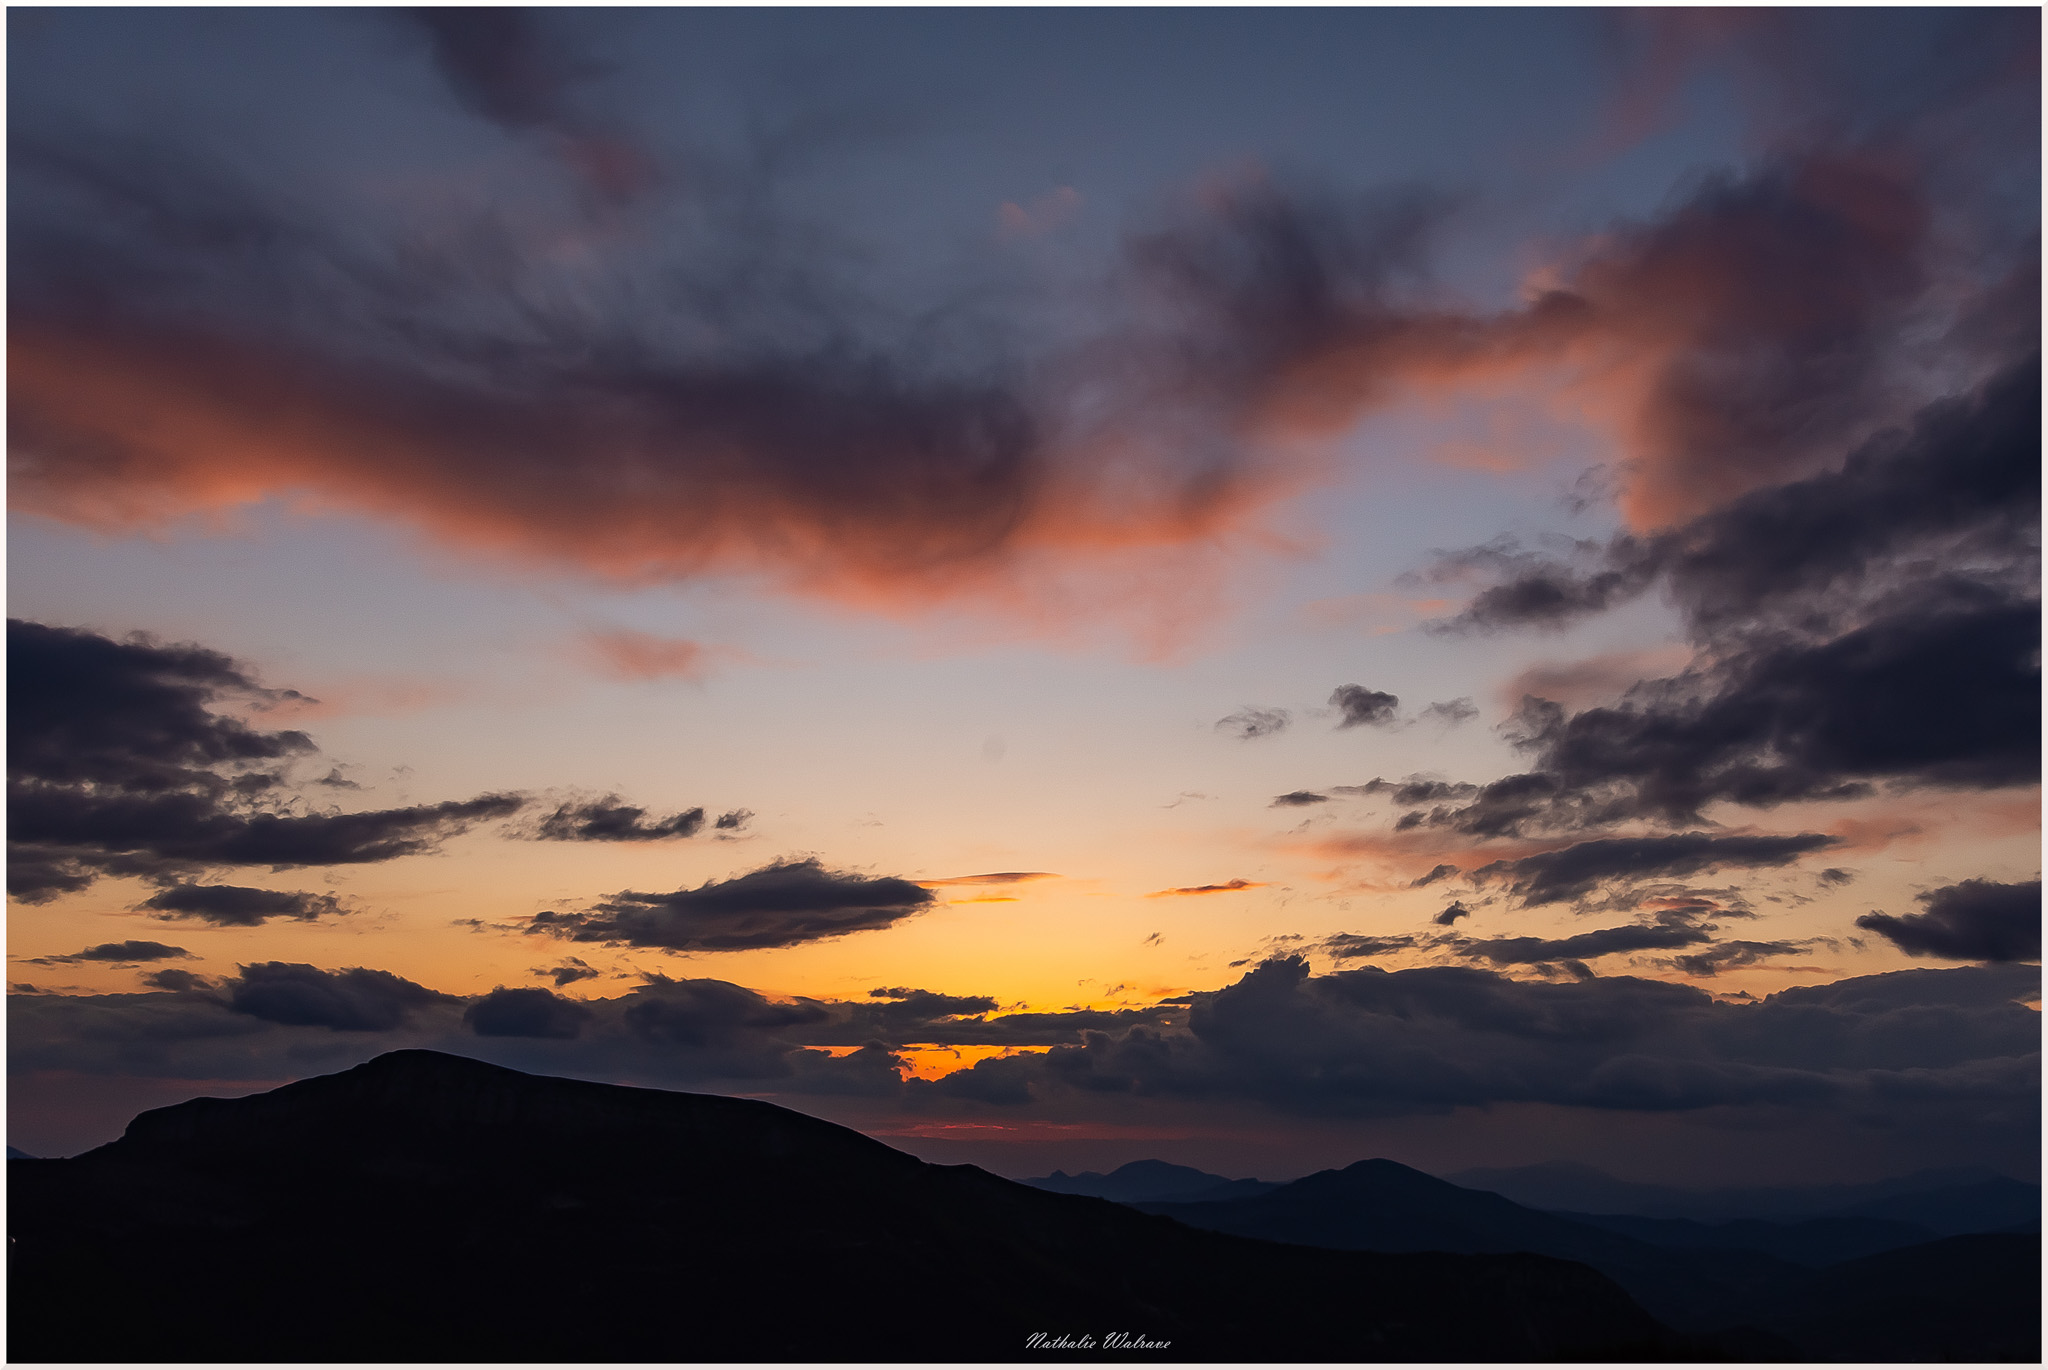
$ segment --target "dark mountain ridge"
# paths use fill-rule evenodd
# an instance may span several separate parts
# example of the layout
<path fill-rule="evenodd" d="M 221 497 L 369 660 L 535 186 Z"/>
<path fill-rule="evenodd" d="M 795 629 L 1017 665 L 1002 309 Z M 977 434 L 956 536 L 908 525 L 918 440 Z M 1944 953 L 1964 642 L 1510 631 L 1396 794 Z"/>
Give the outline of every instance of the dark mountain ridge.
<path fill-rule="evenodd" d="M 1017 1182 L 1049 1192 L 1086 1195 L 1128 1204 L 1146 1202 L 1200 1202 L 1249 1197 L 1279 1188 L 1279 1183 L 1248 1179 L 1232 1180 L 1193 1168 L 1155 1160 L 1131 1161 L 1109 1173 L 1086 1172 L 1071 1176 L 1057 1170 L 1048 1176 L 1022 1179 Z"/>
<path fill-rule="evenodd" d="M 1974 1225 L 1954 1230 L 1991 1231 L 2023 1221 L 2029 1212 L 2039 1219 L 2041 1188 L 1979 1166 L 1925 1170 L 1870 1183 L 1696 1189 L 1619 1180 L 1588 1165 L 1556 1161 L 1514 1168 L 1464 1170 L 1441 1177 L 1462 1187 L 1497 1193 L 1527 1207 L 1549 1211 L 1691 1220 L 1713 1224 L 1739 1220 L 1791 1221 L 1831 1215 L 1866 1216 L 1924 1221 L 1924 1215 L 1908 1219 L 1891 1201 L 1911 1204 L 1941 1193 L 1970 1206 L 1959 1211 L 1957 1220 Z M 1981 1206 L 1989 1201 L 2019 1214 L 2009 1221 L 1985 1221 Z"/>
<path fill-rule="evenodd" d="M 1678 1329 L 1744 1359 L 2039 1359 L 2039 1236 L 1999 1233 L 1931 1240 L 1929 1230 L 1885 1219 L 1845 1217 L 1793 1225 L 1729 1223 L 1734 1232 L 1676 1220 L 1566 1216 L 1527 1208 L 1494 1193 L 1463 1188 L 1389 1160 L 1370 1160 L 1305 1177 L 1263 1195 L 1225 1202 L 1139 1204 L 1135 1207 L 1210 1230 L 1334 1249 L 1390 1252 L 1536 1252 L 1584 1262 L 1615 1280 L 1648 1310 Z"/>
<path fill-rule="evenodd" d="M 1204 1232 L 1098 1199 L 1044 1193 L 967 1166 L 930 1166 L 860 1134 L 762 1102 L 537 1077 L 435 1052 L 408 1051 L 240 1100 L 201 1099 L 140 1115 L 121 1139 L 71 1160 L 20 1160 L 10 1164 L 10 1357 L 25 1361 L 977 1361 L 1099 1354 L 1109 1332 L 1165 1345 L 1115 1353 L 1175 1360 L 1395 1360 L 1676 1359 L 1692 1353 L 1604 1277 L 1581 1265 L 1533 1255 L 1386 1255 L 1306 1249 Z M 1026 1350 L 1031 1333 L 1073 1339 L 1076 1351 Z"/>
<path fill-rule="evenodd" d="M 1137 1208 L 1209 1230 L 1333 1249 L 1397 1252 L 1443 1251 L 1465 1253 L 1537 1252 L 1590 1264 L 1616 1280 L 1654 1315 L 1683 1331 L 1706 1332 L 1733 1324 L 1759 1292 L 1797 1277 L 1797 1269 L 1762 1253 L 1672 1250 L 1518 1205 L 1494 1193 L 1465 1189 L 1390 1160 L 1373 1159 L 1307 1176 L 1261 1196 L 1221 1202 L 1137 1204 Z"/>
<path fill-rule="evenodd" d="M 1798 1265 L 1818 1267 L 1936 1240 L 1942 1234 L 1918 1224 L 1867 1217 L 1835 1215 L 1780 1222 L 1746 1219 L 1710 1224 L 1690 1220 L 1557 1212 L 1554 1216 L 1659 1246 L 1687 1250 L 1723 1250 L 1760 1252 Z"/>

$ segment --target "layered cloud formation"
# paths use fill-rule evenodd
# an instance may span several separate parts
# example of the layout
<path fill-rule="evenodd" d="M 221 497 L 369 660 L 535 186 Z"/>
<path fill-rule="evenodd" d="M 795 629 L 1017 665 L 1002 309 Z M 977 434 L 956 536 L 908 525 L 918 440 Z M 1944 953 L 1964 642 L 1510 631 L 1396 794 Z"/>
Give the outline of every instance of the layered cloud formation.
<path fill-rule="evenodd" d="M 653 894 L 625 891 L 581 913 L 540 912 L 531 921 L 529 929 L 574 941 L 673 950 L 742 950 L 785 946 L 887 927 L 932 905 L 936 896 L 918 884 L 894 877 L 872 878 L 829 870 L 815 858 L 778 862 L 730 880 L 709 882 L 696 889 Z"/>
<path fill-rule="evenodd" d="M 314 807 L 294 767 L 317 759 L 317 749 L 305 732 L 263 730 L 234 714 L 306 699 L 295 691 L 264 688 L 231 658 L 198 646 L 160 643 L 139 635 L 120 642 L 88 631 L 9 619 L 8 890 L 31 904 L 83 890 L 102 877 L 138 877 L 159 887 L 139 907 L 163 919 L 194 918 L 225 926 L 254 926 L 273 918 L 312 920 L 348 912 L 335 896 L 201 881 L 210 872 L 260 866 L 276 870 L 380 863 L 432 851 L 441 842 L 485 822 L 508 819 L 538 807 L 534 795 L 504 793 L 391 809 L 345 812 Z M 508 834 L 563 841 L 650 841 L 690 837 L 705 825 L 701 807 L 658 819 L 615 796 L 558 804 L 528 829 L 508 828 Z M 719 830 L 737 830 L 750 815 L 732 810 L 715 820 Z"/>
<path fill-rule="evenodd" d="M 427 1045 L 548 1072 L 802 1095 L 854 1094 L 924 1112 L 1076 1105 L 1121 1094 L 1248 1104 L 1288 1114 L 1371 1119 L 1532 1102 L 1609 1113 L 1668 1114 L 1762 1110 L 1777 1120 L 1849 1110 L 1902 1134 L 1966 1126 L 2021 1139 L 2038 1125 L 2039 967 L 2001 966 L 1896 972 L 1783 991 L 1752 1004 L 1725 1003 L 1686 986 L 1624 976 L 1541 983 L 1474 968 L 1356 969 L 1315 976 L 1299 957 L 1265 962 L 1231 986 L 1142 1010 L 999 1014 L 992 998 L 884 986 L 863 1000 L 774 1000 L 725 981 L 649 978 L 619 997 L 578 1001 L 542 988 L 503 987 L 465 1000 L 374 970 L 261 962 L 221 981 L 162 971 L 163 991 L 129 995 L 10 995 L 10 1041 L 22 1068 L 102 1074 L 140 1071 L 185 1079 L 248 1079 L 337 1067 L 400 1045 Z M 899 1049 L 924 1043 L 1024 1048 L 930 1080 L 904 1079 Z"/>
<path fill-rule="evenodd" d="M 1663 215 L 1560 248 L 1508 308 L 1445 299 L 1425 270 L 1447 206 L 1427 193 L 1350 194 L 1249 174 L 1215 183 L 1125 235 L 1090 319 L 1058 334 L 998 326 L 972 346 L 934 347 L 859 289 L 813 235 L 770 219 L 743 176 L 663 177 L 648 153 L 578 104 L 583 64 L 534 16 L 506 11 L 421 12 L 413 21 L 452 100 L 510 139 L 550 147 L 585 195 L 553 231 L 522 232 L 486 210 L 423 233 L 365 212 L 344 232 L 313 198 L 294 203 L 196 150 L 32 125 L 15 130 L 10 345 L 17 507 L 91 528 L 133 528 L 278 497 L 400 521 L 444 542 L 633 581 L 752 569 L 813 592 L 877 602 L 1015 587 L 1043 567 L 1147 548 L 1201 548 L 1298 490 L 1312 472 L 1284 452 L 1403 398 L 1478 386 L 1569 398 L 1621 448 L 1623 512 L 1637 530 L 1673 527 L 1751 491 L 1825 469 L 1928 390 L 1895 347 L 1903 329 L 1971 324 L 1980 338 L 2005 292 L 1944 233 L 1934 195 L 1942 146 L 1918 127 L 1848 144 L 1801 138 L 1745 173 L 1705 179 Z M 1988 33 L 1970 33 L 1971 86 L 1941 97 L 1970 114 L 2003 82 Z M 1943 365 L 1979 375 L 1992 342 L 1954 349 Z"/>
<path fill-rule="evenodd" d="M 1049 306 L 928 264 L 914 290 L 974 307 L 891 299 L 859 257 L 772 194 L 775 170 L 656 140 L 608 105 L 562 14 L 484 9 L 365 16 L 413 80 L 406 128 L 456 130 L 466 182 L 420 137 L 431 197 L 308 161 L 289 172 L 185 134 L 17 111 L 10 167 L 10 444 L 16 512 L 102 533 L 203 526 L 255 505 L 380 520 L 479 562 L 639 587 L 715 576 L 894 613 L 966 600 L 1004 627 L 1086 618 L 1243 571 L 1268 523 L 1322 512 L 1297 498 L 1337 470 L 1399 488 L 1362 418 L 1478 399 L 1539 410 L 1609 455 L 1576 507 L 1613 516 L 1584 541 L 1495 538 L 1420 566 L 1408 608 L 1446 637 L 1556 633 L 1662 602 L 1683 644 L 1522 669 L 1502 696 L 1512 773 L 1370 777 L 1371 765 L 1256 781 L 1324 891 L 1258 853 L 1133 883 L 1128 946 L 1158 918 L 1334 918 L 1319 895 L 1388 894 L 1361 931 L 1306 937 L 1269 927 L 1234 984 L 1185 994 L 1155 981 L 1144 1007 L 1032 1010 L 867 969 L 818 998 L 619 968 L 665 956 L 793 966 L 821 941 L 875 947 L 964 887 L 1045 878 L 1022 870 L 921 881 L 796 854 L 708 878 L 644 873 L 673 844 L 751 832 L 748 811 L 592 789 L 505 790 L 353 812 L 313 737 L 263 720 L 311 702 L 206 647 L 10 620 L 10 890 L 35 905 L 128 879 L 133 913 L 242 948 L 232 975 L 180 945 L 67 930 L 30 964 L 136 974 L 148 993 L 10 995 L 14 1066 L 65 1080 L 276 1081 L 417 1044 L 561 1074 L 825 1099 L 952 1119 L 1096 1118 L 1152 1100 L 1295 1119 L 1407 1119 L 1465 1109 L 1709 1119 L 1713 1128 L 1834 1127 L 2037 1144 L 2040 883 L 1987 857 L 1790 926 L 1765 901 L 1842 900 L 1872 811 L 1922 794 L 2023 796 L 2040 781 L 2040 384 L 2035 136 L 2038 14 L 1968 15 L 1894 88 L 1808 104 L 1789 81 L 1736 165 L 1678 182 L 1665 204 L 1518 247 L 1518 282 L 1460 298 L 1430 270 L 1488 205 L 1238 166 L 1105 226 L 1091 186 L 1088 278 Z M 332 965 L 267 924 L 369 922 L 332 891 L 262 889 L 258 873 L 390 863 L 482 833 L 632 870 L 534 916 L 473 921 L 529 980 L 456 995 L 415 965 Z M 1238 766 L 1391 751 L 1477 720 L 1486 682 L 1411 681 L 1395 655 L 1317 665 L 1293 708 L 1246 704 L 1212 724 Z M 1635 19 L 1649 46 L 1600 140 L 1609 151 L 1657 128 L 1699 62 L 1835 82 L 1824 15 Z M 690 638 L 587 627 L 553 641 L 645 695 L 737 653 Z M 1741 972 L 1848 946 L 1908 969 L 1749 997 Z M 1083 200 L 1067 187 L 1002 218 L 1005 250 L 1042 245 Z M 954 859 L 1082 868 L 1020 843 Z M 1467 463 L 1499 473 L 1543 459 L 1506 444 Z M 1189 717 L 1205 721 L 1272 686 L 1247 682 Z"/>

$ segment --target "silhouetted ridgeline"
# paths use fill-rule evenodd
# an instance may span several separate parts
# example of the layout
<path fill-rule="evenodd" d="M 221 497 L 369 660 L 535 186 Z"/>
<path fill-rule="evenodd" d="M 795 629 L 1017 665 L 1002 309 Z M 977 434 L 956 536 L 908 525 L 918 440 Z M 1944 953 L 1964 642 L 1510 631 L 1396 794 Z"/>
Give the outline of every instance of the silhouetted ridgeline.
<path fill-rule="evenodd" d="M 74 1159 L 10 1162 L 10 1358 L 17 1361 L 839 1361 L 1088 1359 L 1473 1361 L 1685 1357 L 1690 1350 L 1604 1277 L 1582 1265 L 1534 1255 L 1385 1255 L 1305 1249 L 1204 1232 L 1095 1198 L 1044 1193 L 967 1166 L 931 1166 L 846 1129 L 760 1102 L 536 1077 L 435 1052 L 407 1051 L 242 1100 L 202 1099 L 140 1115 L 120 1140 Z M 1091 1340 L 1094 1350 L 1027 1349 L 1031 1334 Z M 1169 1344 L 1159 1350 L 1101 1350 L 1110 1332 Z"/>
<path fill-rule="evenodd" d="M 1748 1220 L 1713 1226 L 1683 1220 L 1555 1214 L 1533 1210 L 1494 1193 L 1465 1188 L 1382 1158 L 1322 1172 L 1250 1197 L 1215 1201 L 1137 1203 L 1136 1207 L 1208 1230 L 1334 1249 L 1385 1252 L 1534 1252 L 1584 1262 L 1615 1280 L 1655 1316 L 1705 1346 L 1745 1359 L 2035 1361 L 2040 1359 L 2039 1189 L 2009 1180 L 1886 1199 L 1892 1209 L 1950 1223 L 1975 1220 L 2033 1231 L 1998 1231 L 1937 1239 L 1933 1227 L 1851 1213 L 1782 1224 Z"/>

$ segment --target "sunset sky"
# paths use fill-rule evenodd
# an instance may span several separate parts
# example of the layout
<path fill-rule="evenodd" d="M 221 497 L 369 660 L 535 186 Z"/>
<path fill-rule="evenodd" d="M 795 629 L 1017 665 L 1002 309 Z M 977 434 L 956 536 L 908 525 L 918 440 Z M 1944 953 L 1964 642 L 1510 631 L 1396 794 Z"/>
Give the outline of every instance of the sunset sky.
<path fill-rule="evenodd" d="M 12 10 L 10 17 L 10 1143 L 49 1156 L 108 1141 L 142 1107 L 261 1089 L 413 1045 L 586 1078 L 756 1096 L 855 1126 L 924 1157 L 1026 1176 L 1160 1158 L 1276 1180 L 1378 1154 L 1437 1171 L 1572 1159 L 1633 1179 L 1709 1183 L 1865 1177 L 1980 1163 L 2029 1176 L 2039 1154 L 2039 16 L 2037 10 Z"/>

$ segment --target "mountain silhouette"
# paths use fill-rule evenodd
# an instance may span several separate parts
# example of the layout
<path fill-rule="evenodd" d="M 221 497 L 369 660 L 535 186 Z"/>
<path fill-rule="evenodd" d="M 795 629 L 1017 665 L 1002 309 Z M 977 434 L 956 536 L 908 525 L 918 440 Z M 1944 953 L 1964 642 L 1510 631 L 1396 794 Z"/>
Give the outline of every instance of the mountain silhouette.
<path fill-rule="evenodd" d="M 1685 1219 L 1710 1223 L 1747 1219 L 1782 1221 L 1833 1215 L 1881 1217 L 1916 1222 L 1942 1234 L 2001 1230 L 2040 1216 L 2041 1189 L 1980 1166 L 1927 1170 L 1879 1181 L 1848 1184 L 1703 1189 L 1622 1181 L 1584 1164 L 1554 1161 L 1523 1167 L 1463 1170 L 1442 1177 L 1458 1186 L 1497 1193 L 1525 1206 L 1547 1211 Z M 1946 1193 L 1953 1217 L 1913 1205 Z M 1892 1208 L 1889 1200 L 1907 1201 L 1905 1208 Z M 1983 1210 L 1988 1204 L 1997 1210 L 1988 1219 Z"/>
<path fill-rule="evenodd" d="M 2002 1231 L 2040 1232 L 2042 1195 L 2040 1187 L 2000 1176 L 1973 1183 L 1945 1186 L 1932 1190 L 1891 1195 L 1867 1200 L 1841 1210 L 1847 1215 L 1915 1224 L 1945 1236 Z"/>
<path fill-rule="evenodd" d="M 1872 1361 L 2041 1362 L 2041 1249 L 2039 1236 L 2019 1234 L 1979 1234 L 1953 1237 L 1835 1265 L 1792 1286 L 1758 1310 L 1755 1323 L 1831 1361 Z"/>
<path fill-rule="evenodd" d="M 1760 1292 L 1797 1278 L 1798 1268 L 1760 1253 L 1674 1250 L 1524 1207 L 1493 1193 L 1463 1188 L 1391 1160 L 1373 1159 L 1304 1177 L 1264 1195 L 1222 1202 L 1137 1204 L 1138 1208 L 1204 1229 L 1283 1242 L 1358 1251 L 1490 1253 L 1535 1252 L 1583 1262 L 1612 1277 L 1654 1315 L 1685 1332 L 1705 1332 L 1730 1325 Z"/>
<path fill-rule="evenodd" d="M 1900 1359 L 1916 1347 L 1933 1359 L 1999 1360 L 2039 1343 L 2039 1238 L 2012 1234 L 1927 1240 L 1927 1231 L 1883 1219 L 1845 1218 L 1810 1224 L 1729 1224 L 1760 1243 L 1740 1246 L 1701 1223 L 1625 1219 L 1618 1230 L 1518 1205 L 1496 1193 L 1466 1189 L 1383 1158 L 1311 1175 L 1263 1195 L 1226 1202 L 1139 1204 L 1140 1209 L 1214 1231 L 1333 1249 L 1387 1252 L 1534 1252 L 1580 1261 L 1613 1278 L 1651 1313 L 1727 1355 L 1743 1359 Z M 1932 1312 L 1957 1282 L 1956 1272 L 2003 1261 L 1999 1274 L 1954 1300 L 1956 1312 Z M 1844 1261 L 1838 1251 L 1879 1240 L 1899 1248 Z M 1760 1246 L 1771 1239 L 1805 1259 L 1793 1261 Z M 1638 1239 L 1636 1230 L 1662 1234 L 1664 1243 Z M 1876 1326 L 1893 1328 L 1889 1343 L 1873 1332 Z"/>
<path fill-rule="evenodd" d="M 1200 1202 L 1249 1197 L 1278 1188 L 1279 1184 L 1251 1179 L 1232 1180 L 1193 1168 L 1155 1160 L 1140 1160 L 1127 1163 L 1106 1175 L 1090 1171 L 1071 1176 L 1057 1170 L 1048 1176 L 1018 1181 L 1049 1192 L 1086 1195 L 1128 1204 L 1146 1202 Z"/>
<path fill-rule="evenodd" d="M 1046 1193 L 964 1166 L 931 1166 L 858 1133 L 762 1102 L 538 1077 L 431 1051 L 398 1051 L 343 1072 L 236 1100 L 200 1099 L 139 1115 L 121 1139 L 75 1158 L 10 1163 L 10 1356 L 19 1361 L 1012 1361 L 1037 1357 L 1102 1359 L 1106 1334 L 1144 1339 L 1112 1354 L 1178 1361 L 1678 1359 L 1692 1353 L 1607 1279 L 1585 1266 L 1534 1255 L 1388 1255 L 1308 1249 L 1204 1232 L 1099 1199 Z M 1034 1333 L 1073 1349 L 1029 1349 Z"/>
<path fill-rule="evenodd" d="M 1915 1223 L 1852 1215 L 1835 1215 L 1779 1222 L 1751 1218 L 1711 1224 L 1682 1219 L 1561 1212 L 1555 1216 L 1664 1247 L 1691 1250 L 1728 1250 L 1760 1252 L 1802 1266 L 1819 1267 L 1935 1240 L 1940 1233 Z"/>

